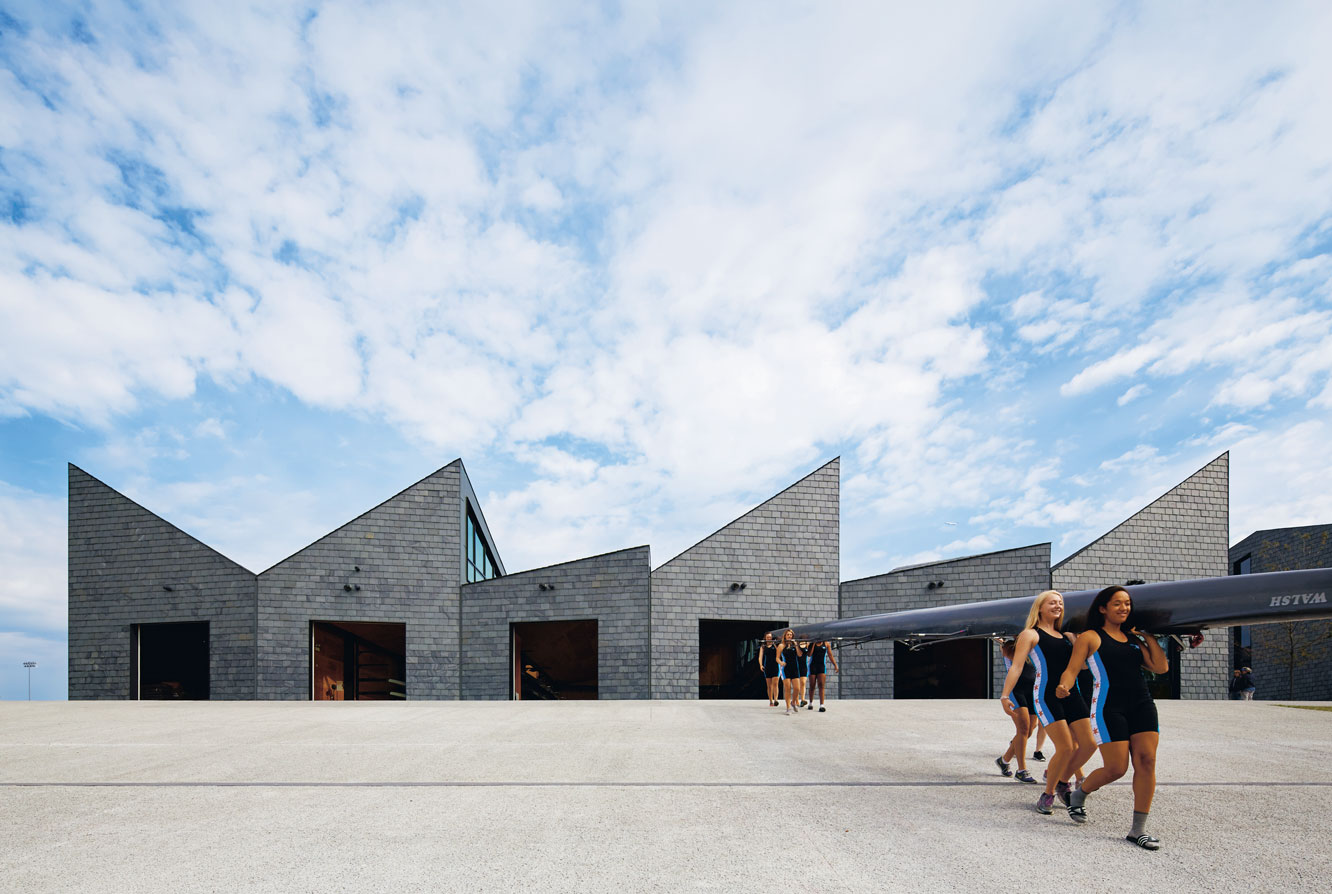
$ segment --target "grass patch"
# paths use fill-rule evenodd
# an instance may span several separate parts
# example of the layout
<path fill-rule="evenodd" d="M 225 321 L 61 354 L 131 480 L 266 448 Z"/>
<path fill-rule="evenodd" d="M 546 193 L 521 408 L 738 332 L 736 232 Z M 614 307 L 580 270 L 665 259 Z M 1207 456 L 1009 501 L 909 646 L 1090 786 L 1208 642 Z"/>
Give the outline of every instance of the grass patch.
<path fill-rule="evenodd" d="M 1300 709 L 1304 710 L 1325 711 L 1332 711 L 1332 706 L 1311 706 L 1293 705 L 1279 704 L 1278 706 L 1283 707 Z"/>

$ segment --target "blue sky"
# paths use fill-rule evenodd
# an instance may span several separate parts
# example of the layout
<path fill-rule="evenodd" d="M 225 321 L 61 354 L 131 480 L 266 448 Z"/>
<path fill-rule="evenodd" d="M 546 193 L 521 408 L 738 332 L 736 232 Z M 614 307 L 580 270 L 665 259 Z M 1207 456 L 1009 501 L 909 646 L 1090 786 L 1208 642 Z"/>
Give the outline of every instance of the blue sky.
<path fill-rule="evenodd" d="M 18 3 L 0 13 L 0 554 L 11 577 L 0 597 L 0 699 L 26 696 L 23 660 L 38 660 L 33 696 L 64 697 L 66 462 L 73 462 L 253 570 L 265 568 L 455 457 L 463 456 L 507 568 L 517 570 L 647 542 L 658 564 L 836 455 L 842 456 L 842 578 L 866 576 L 909 562 L 1051 541 L 1056 559 L 1080 547 L 1225 450 L 1232 451 L 1232 542 L 1261 527 L 1332 522 L 1326 446 L 1332 434 L 1332 99 L 1332 12 L 1326 4 L 1006 4 L 378 4 Z"/>

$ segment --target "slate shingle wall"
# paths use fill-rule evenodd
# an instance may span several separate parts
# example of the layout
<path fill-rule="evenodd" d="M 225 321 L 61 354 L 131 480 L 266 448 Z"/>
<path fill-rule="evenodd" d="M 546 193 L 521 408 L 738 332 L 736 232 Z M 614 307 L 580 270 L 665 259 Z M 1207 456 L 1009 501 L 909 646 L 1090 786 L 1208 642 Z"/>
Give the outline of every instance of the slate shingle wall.
<path fill-rule="evenodd" d="M 1228 454 L 1222 454 L 1158 499 L 1052 569 L 1053 588 L 1063 591 L 1090 590 L 1135 579 L 1152 582 L 1223 576 L 1228 572 L 1227 548 L 1229 532 Z M 1180 659 L 1180 696 L 1189 699 L 1225 699 L 1230 675 L 1230 628 L 1209 629 L 1206 640 L 1199 649 L 1185 650 Z"/>
<path fill-rule="evenodd" d="M 135 697 L 131 676 L 131 629 L 134 624 L 208 621 L 211 699 L 253 699 L 256 691 L 256 577 L 248 571 L 71 464 L 69 468 L 68 653 L 69 699 L 127 699 Z"/>
<path fill-rule="evenodd" d="M 462 628 L 461 675 L 464 699 L 508 699 L 512 687 L 510 623 L 594 619 L 598 620 L 598 699 L 649 699 L 648 669 L 650 585 L 650 549 L 642 546 L 464 585 L 461 597 Z M 540 591 L 540 585 L 554 586 L 554 590 Z"/>
<path fill-rule="evenodd" d="M 961 604 L 1035 594 L 1050 587 L 1050 543 L 1044 543 L 1004 551 L 917 566 L 840 584 L 842 618 L 939 606 Z M 894 698 L 894 643 L 877 642 L 841 650 L 843 698 Z M 1001 652 L 990 643 L 992 695 L 997 696 L 1001 690 L 1005 671 Z M 928 582 L 943 580 L 944 588 L 930 590 Z"/>
<path fill-rule="evenodd" d="M 1301 622 L 1255 625 L 1250 628 L 1252 657 L 1250 661 L 1257 699 L 1332 700 L 1332 621 L 1306 621 Z M 1258 573 L 1332 567 L 1332 524 L 1257 531 L 1228 550 L 1231 567 L 1247 555 L 1251 560 L 1250 573 Z"/>
<path fill-rule="evenodd" d="M 699 620 L 783 620 L 792 625 L 832 619 L 838 615 L 840 460 L 835 459 L 655 570 L 651 575 L 652 697 L 664 699 L 697 699 L 699 690 Z M 730 591 L 731 583 L 746 583 L 744 591 Z M 829 694 L 838 692 L 833 674 Z"/>
<path fill-rule="evenodd" d="M 459 591 L 463 573 L 463 535 L 465 520 L 464 475 L 460 461 L 455 461 L 258 576 L 258 689 L 260 698 L 301 700 L 310 698 L 310 621 L 405 623 L 406 627 L 406 678 L 408 699 L 458 699 Z M 344 585 L 361 586 L 360 591 L 345 592 Z"/>

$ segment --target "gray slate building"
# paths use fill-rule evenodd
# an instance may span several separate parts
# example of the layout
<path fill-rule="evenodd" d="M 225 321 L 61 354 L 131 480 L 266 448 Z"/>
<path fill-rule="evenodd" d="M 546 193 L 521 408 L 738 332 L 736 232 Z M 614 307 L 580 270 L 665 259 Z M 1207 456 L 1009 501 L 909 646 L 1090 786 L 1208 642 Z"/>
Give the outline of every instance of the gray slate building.
<path fill-rule="evenodd" d="M 316 700 L 395 699 L 764 698 L 754 642 L 766 630 L 831 618 L 1031 594 L 1050 587 L 1077 589 L 1130 579 L 1169 580 L 1226 573 L 1227 456 L 1223 455 L 1124 523 L 1051 569 L 1049 543 L 903 568 L 839 584 L 839 459 L 834 459 L 654 570 L 648 545 L 508 574 L 461 459 L 454 461 L 267 570 L 250 572 L 75 466 L 69 468 L 69 694 L 71 699 L 195 698 Z M 1003 662 L 990 642 L 978 641 L 932 646 L 914 653 L 884 642 L 842 652 L 843 673 L 829 681 L 833 697 L 986 697 L 1002 686 Z M 1220 648 L 1184 657 L 1175 694 L 1196 699 L 1225 696 L 1229 647 L 1223 636 Z"/>
<path fill-rule="evenodd" d="M 1302 621 L 1233 628 L 1231 661 L 1234 668 L 1251 666 L 1256 699 L 1332 700 L 1332 621 Z M 1332 567 L 1332 525 L 1323 524 L 1256 531 L 1229 548 L 1231 574 L 1258 573 Z"/>

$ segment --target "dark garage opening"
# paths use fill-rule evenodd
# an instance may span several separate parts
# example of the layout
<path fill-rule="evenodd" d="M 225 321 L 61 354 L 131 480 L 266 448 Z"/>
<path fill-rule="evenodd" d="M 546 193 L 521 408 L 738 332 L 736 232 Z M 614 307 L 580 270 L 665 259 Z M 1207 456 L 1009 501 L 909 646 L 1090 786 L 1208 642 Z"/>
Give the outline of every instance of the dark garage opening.
<path fill-rule="evenodd" d="M 181 623 L 141 624 L 134 627 L 134 670 L 137 698 L 145 700 L 209 700 L 209 622 L 187 622 Z"/>
<path fill-rule="evenodd" d="M 765 678 L 758 665 L 759 644 L 765 633 L 787 626 L 785 621 L 714 620 L 699 619 L 699 699 L 766 699 Z"/>
<path fill-rule="evenodd" d="M 405 659 L 405 623 L 390 623 L 312 621 L 311 626 L 312 673 L 312 700 L 401 700 L 406 698 Z"/>
<path fill-rule="evenodd" d="M 513 698 L 517 700 L 594 700 L 598 698 L 598 622 L 594 619 L 560 621 L 511 623 Z"/>
<path fill-rule="evenodd" d="M 927 699 L 944 698 L 961 699 L 988 698 L 990 685 L 990 653 L 987 639 L 965 639 L 934 644 L 912 651 L 899 642 L 894 645 L 894 697 L 901 699 Z"/>

